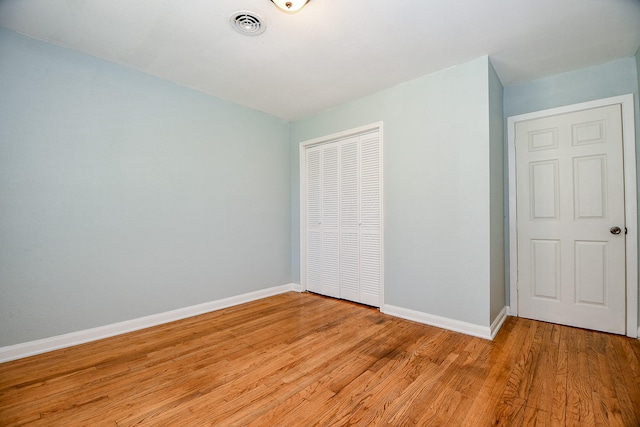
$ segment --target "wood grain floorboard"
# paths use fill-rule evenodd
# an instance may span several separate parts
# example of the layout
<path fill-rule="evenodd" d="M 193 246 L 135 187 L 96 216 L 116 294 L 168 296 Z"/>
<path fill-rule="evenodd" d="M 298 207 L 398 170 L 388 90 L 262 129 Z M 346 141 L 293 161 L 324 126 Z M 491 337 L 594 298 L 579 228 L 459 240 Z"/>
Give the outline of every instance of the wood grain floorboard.
<path fill-rule="evenodd" d="M 116 337 L 0 364 L 0 426 L 412 426 L 617 426 L 640 427 L 640 342 L 626 337 L 510 317 L 492 342 L 384 315 L 372 308 L 307 293 L 288 293 Z"/>

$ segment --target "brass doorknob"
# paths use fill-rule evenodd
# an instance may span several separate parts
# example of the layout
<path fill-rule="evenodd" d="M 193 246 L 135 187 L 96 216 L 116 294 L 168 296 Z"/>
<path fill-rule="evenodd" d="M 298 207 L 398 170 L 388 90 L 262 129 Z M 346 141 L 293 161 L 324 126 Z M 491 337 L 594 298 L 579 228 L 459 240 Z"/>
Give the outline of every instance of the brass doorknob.
<path fill-rule="evenodd" d="M 621 232 L 621 228 L 616 226 L 610 228 L 610 233 L 616 235 L 620 234 Z"/>

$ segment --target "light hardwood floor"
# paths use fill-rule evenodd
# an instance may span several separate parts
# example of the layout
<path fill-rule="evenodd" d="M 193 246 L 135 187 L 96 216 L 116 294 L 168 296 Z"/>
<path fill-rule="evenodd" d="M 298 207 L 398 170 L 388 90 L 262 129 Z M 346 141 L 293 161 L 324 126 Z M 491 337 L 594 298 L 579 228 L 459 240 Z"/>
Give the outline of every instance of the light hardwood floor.
<path fill-rule="evenodd" d="M 310 294 L 288 293 L 239 306 L 124 335 L 11 362 L 0 364 L 0 426 L 121 426 L 140 425 L 165 426 L 334 426 L 351 425 L 374 426 L 474 426 L 507 425 L 589 426 L 593 425 L 640 426 L 640 340 L 510 317 L 493 342 L 383 315 L 376 309 Z"/>

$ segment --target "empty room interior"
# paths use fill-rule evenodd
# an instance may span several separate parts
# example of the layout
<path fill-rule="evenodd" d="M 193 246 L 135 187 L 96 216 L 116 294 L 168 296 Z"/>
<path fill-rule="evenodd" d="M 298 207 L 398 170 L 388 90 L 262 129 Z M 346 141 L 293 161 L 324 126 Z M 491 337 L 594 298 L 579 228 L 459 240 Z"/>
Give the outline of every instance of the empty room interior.
<path fill-rule="evenodd" d="M 640 342 L 637 148 L 640 143 L 640 2 L 636 0 L 492 0 L 488 1 L 278 0 L 188 1 L 0 0 L 0 426 L 343 426 L 524 426 L 640 426 Z"/>

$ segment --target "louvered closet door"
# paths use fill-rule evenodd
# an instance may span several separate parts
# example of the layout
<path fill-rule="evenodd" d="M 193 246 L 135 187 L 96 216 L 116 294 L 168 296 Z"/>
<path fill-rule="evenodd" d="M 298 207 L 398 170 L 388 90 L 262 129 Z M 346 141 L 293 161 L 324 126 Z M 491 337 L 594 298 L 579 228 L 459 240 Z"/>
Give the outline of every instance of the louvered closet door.
<path fill-rule="evenodd" d="M 340 279 L 339 216 L 339 153 L 337 144 L 330 145 L 310 148 L 306 153 L 307 170 L 306 207 L 307 216 L 306 249 L 306 284 L 308 290 L 330 296 L 340 297 L 339 285 Z"/>
<path fill-rule="evenodd" d="M 340 262 L 339 239 L 339 218 L 340 212 L 339 189 L 339 152 L 337 144 L 330 144 L 322 148 L 322 212 L 321 219 L 322 241 L 322 294 L 335 297 L 340 297 Z"/>
<path fill-rule="evenodd" d="M 355 137 L 340 142 L 341 164 L 341 185 L 340 189 L 341 205 L 341 286 L 340 290 L 341 298 L 353 301 L 360 302 L 360 234 L 359 229 L 360 225 L 359 214 L 360 207 L 359 186 L 360 177 L 359 166 L 360 149 L 359 138 Z"/>
<path fill-rule="evenodd" d="M 381 252 L 381 239 L 382 217 L 381 192 L 382 188 L 381 173 L 381 157 L 379 131 L 360 136 L 360 219 L 359 223 L 360 239 L 360 302 L 371 305 L 380 306 L 381 270 L 382 263 Z"/>
<path fill-rule="evenodd" d="M 381 244 L 382 214 L 382 203 L 381 148 L 379 132 L 373 132 L 305 149 L 306 173 L 306 241 L 305 266 L 306 288 L 310 291 L 379 307 L 381 303 L 382 271 L 382 248 Z"/>
<path fill-rule="evenodd" d="M 306 190 L 305 194 L 306 202 L 306 234 L 305 238 L 306 242 L 305 248 L 306 258 L 305 268 L 306 274 L 306 284 L 307 290 L 318 293 L 322 293 L 322 183 L 322 153 L 320 147 L 313 147 L 306 150 Z"/>

